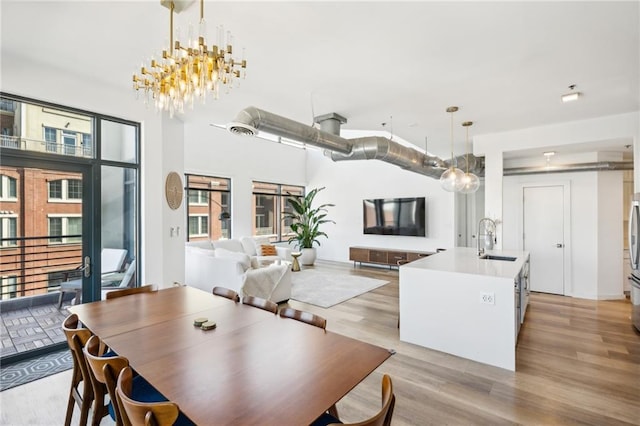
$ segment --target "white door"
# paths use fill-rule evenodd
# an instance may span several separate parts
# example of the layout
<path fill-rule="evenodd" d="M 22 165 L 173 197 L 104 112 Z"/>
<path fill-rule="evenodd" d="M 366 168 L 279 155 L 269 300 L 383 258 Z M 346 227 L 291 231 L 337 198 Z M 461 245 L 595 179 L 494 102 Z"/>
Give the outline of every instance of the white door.
<path fill-rule="evenodd" d="M 564 190 L 563 186 L 523 187 L 523 246 L 525 250 L 530 252 L 530 291 L 550 293 L 564 295 L 564 289 Z"/>

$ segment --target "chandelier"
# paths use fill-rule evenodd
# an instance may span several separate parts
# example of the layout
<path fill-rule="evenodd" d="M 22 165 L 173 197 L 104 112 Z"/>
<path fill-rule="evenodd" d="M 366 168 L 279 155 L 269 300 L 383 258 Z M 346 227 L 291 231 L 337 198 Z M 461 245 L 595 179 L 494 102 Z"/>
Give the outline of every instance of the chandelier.
<path fill-rule="evenodd" d="M 474 174 L 469 172 L 469 126 L 473 125 L 473 122 L 467 121 L 462 123 L 462 125 L 466 130 L 466 142 L 465 149 L 466 161 L 465 159 L 466 167 L 466 171 L 462 178 L 462 184 L 461 188 L 459 192 L 466 194 L 474 193 L 479 189 L 480 183 L 478 176 Z"/>
<path fill-rule="evenodd" d="M 204 0 L 200 0 L 200 12 L 199 33 L 197 37 L 193 37 L 193 31 L 190 24 L 187 44 L 180 43 L 178 33 L 174 42 L 173 19 L 176 2 L 164 0 L 160 3 L 170 9 L 170 42 L 168 47 L 164 49 L 160 59 L 151 58 L 146 67 L 143 63 L 139 74 L 133 74 L 133 86 L 137 96 L 142 92 L 146 104 L 153 102 L 157 110 L 168 111 L 171 117 L 177 112 L 183 113 L 185 105 L 193 108 L 196 98 L 204 104 L 208 95 L 218 100 L 221 88 L 229 90 L 240 77 L 244 78 L 246 71 L 246 59 L 237 60 L 233 58 L 233 37 L 219 25 L 217 29 L 217 44 L 208 46 L 206 42 L 206 23 L 204 19 Z"/>
<path fill-rule="evenodd" d="M 464 184 L 463 182 L 464 172 L 455 166 L 455 161 L 453 147 L 453 114 L 458 110 L 458 106 L 451 106 L 446 109 L 447 112 L 451 114 L 451 127 L 450 131 L 451 139 L 451 156 L 450 167 L 441 174 L 440 182 L 443 189 L 449 192 L 457 192 L 461 190 Z"/>

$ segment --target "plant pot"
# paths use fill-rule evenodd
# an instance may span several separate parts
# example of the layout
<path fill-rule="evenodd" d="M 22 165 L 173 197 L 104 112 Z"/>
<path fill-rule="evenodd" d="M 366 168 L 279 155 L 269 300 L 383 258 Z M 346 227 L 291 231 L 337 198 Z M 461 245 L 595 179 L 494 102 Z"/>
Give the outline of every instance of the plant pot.
<path fill-rule="evenodd" d="M 306 265 L 308 266 L 313 265 L 316 259 L 316 249 L 315 247 L 313 248 L 303 248 L 300 250 L 302 254 L 299 259 L 299 260 L 302 265 Z"/>

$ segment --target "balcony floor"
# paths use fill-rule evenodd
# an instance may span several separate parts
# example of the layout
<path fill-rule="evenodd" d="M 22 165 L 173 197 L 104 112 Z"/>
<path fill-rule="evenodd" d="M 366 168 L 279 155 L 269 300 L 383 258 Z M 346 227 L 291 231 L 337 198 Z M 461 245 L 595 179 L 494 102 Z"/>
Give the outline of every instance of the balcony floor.
<path fill-rule="evenodd" d="M 0 314 L 1 319 L 0 330 L 0 357 L 19 353 L 57 343 L 67 341 L 61 326 L 68 313 L 65 307 L 59 310 L 57 308 L 57 303 L 50 303 L 12 310 L 4 308 Z"/>

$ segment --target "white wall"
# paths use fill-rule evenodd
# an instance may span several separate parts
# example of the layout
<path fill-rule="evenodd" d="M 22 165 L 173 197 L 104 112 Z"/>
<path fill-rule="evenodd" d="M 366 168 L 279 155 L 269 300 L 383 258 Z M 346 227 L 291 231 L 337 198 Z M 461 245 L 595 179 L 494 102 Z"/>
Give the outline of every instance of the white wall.
<path fill-rule="evenodd" d="M 244 137 L 234 135 L 222 129 L 207 125 L 190 124 L 185 126 L 185 149 L 184 160 L 186 173 L 231 178 L 232 196 L 231 213 L 233 217 L 231 235 L 236 238 L 252 234 L 252 181 L 258 181 L 305 186 L 305 150 L 256 138 Z"/>
<path fill-rule="evenodd" d="M 157 265 L 163 265 L 164 255 L 164 248 L 167 238 L 164 232 L 160 232 L 163 226 L 161 213 L 168 208 L 164 201 L 163 190 L 164 186 L 163 161 L 167 160 L 163 153 L 161 119 L 152 109 L 146 109 L 141 101 L 136 101 L 129 89 L 105 86 L 104 82 L 88 80 L 85 76 L 71 75 L 49 66 L 33 62 L 24 58 L 3 53 L 0 73 L 2 77 L 0 90 L 4 92 L 109 115 L 142 123 L 142 147 L 141 170 L 142 204 L 141 208 L 142 220 L 142 282 L 151 282 L 162 286 L 171 284 L 165 282 L 162 268 Z"/>
<path fill-rule="evenodd" d="M 329 218 L 335 220 L 336 224 L 327 224 L 323 229 L 328 235 L 328 239 L 321 239 L 321 245 L 318 249 L 318 259 L 347 262 L 349 258 L 349 246 L 362 246 L 433 251 L 439 248 L 449 248 L 454 246 L 454 228 L 455 224 L 454 209 L 454 194 L 442 190 L 438 180 L 412 172 L 406 171 L 396 166 L 377 160 L 362 160 L 334 162 L 317 151 L 310 151 L 308 157 L 307 179 L 309 188 L 327 187 L 316 196 L 317 204 L 332 203 L 337 205 L 330 209 Z M 414 197 L 425 196 L 427 205 L 427 237 L 384 236 L 363 234 L 363 220 L 362 201 L 366 198 Z"/>
<path fill-rule="evenodd" d="M 624 248 L 623 223 L 625 212 L 623 212 L 623 171 L 601 172 L 597 173 L 598 187 L 598 281 L 597 295 L 599 299 L 623 298 L 623 278 L 624 264 L 623 254 Z"/>
<path fill-rule="evenodd" d="M 184 283 L 184 243 L 188 231 L 186 221 L 186 192 L 183 192 L 183 201 L 180 207 L 175 210 L 168 208 L 162 209 L 162 226 L 160 230 L 163 234 L 164 246 L 163 251 L 164 259 L 161 265 L 163 281 L 166 286 L 175 283 Z M 164 160 L 162 164 L 162 171 L 163 181 L 170 172 L 174 171 L 181 175 L 184 189 L 184 126 L 180 120 L 163 117 L 162 122 L 162 138 L 158 143 L 158 148 L 163 151 Z"/>

